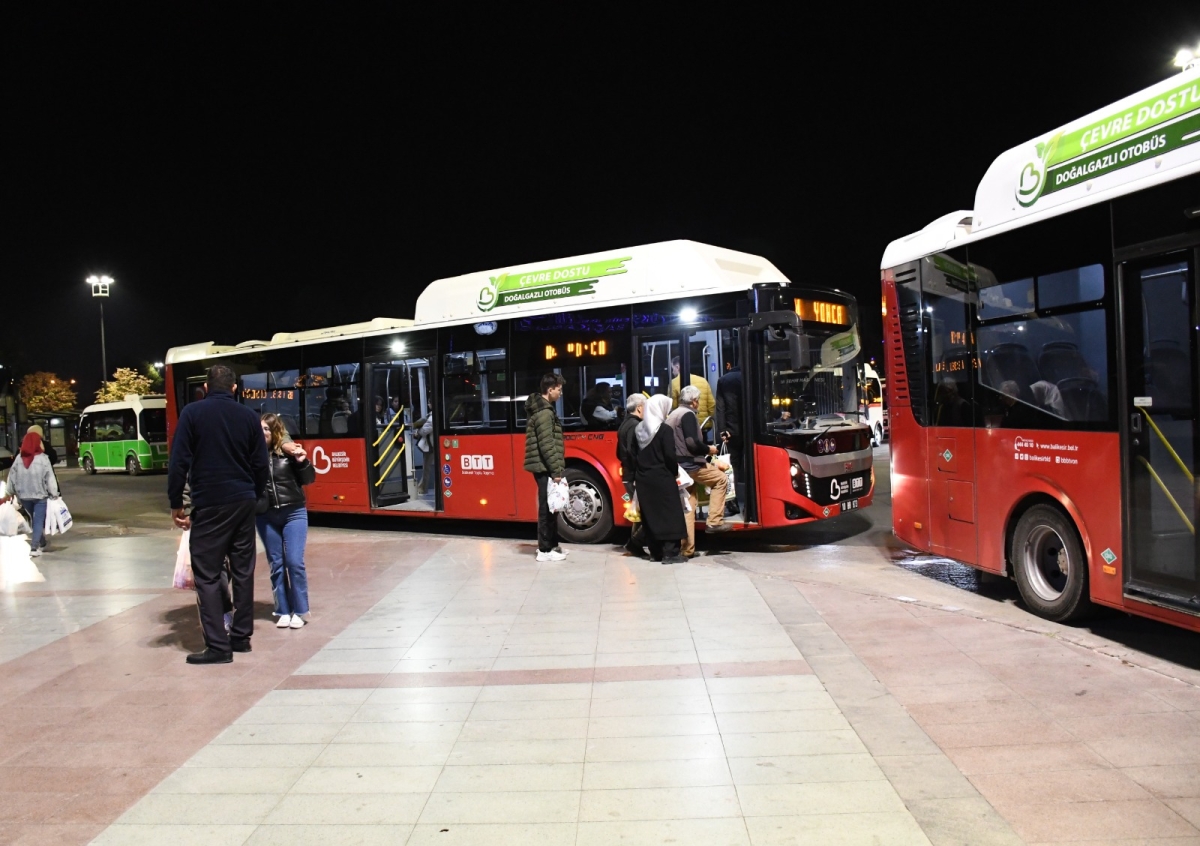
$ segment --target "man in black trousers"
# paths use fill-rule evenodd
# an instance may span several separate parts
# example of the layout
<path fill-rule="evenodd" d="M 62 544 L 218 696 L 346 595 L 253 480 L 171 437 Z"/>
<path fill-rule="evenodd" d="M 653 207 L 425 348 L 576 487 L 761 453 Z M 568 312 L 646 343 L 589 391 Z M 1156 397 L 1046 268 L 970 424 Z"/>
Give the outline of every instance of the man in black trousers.
<path fill-rule="evenodd" d="M 207 373 L 206 398 L 183 407 L 170 448 L 168 494 L 174 522 L 181 528 L 191 528 L 189 548 L 206 650 L 186 656 L 189 664 L 229 663 L 233 652 L 249 652 L 253 626 L 253 578 L 256 553 L 255 530 L 256 502 L 268 479 L 268 454 L 258 415 L 235 399 L 236 376 L 229 367 L 214 364 Z M 232 578 L 234 613 L 229 633 L 224 628 L 220 578 L 227 555 Z M 183 508 L 184 485 L 190 481 L 193 508 L 189 519 Z"/>

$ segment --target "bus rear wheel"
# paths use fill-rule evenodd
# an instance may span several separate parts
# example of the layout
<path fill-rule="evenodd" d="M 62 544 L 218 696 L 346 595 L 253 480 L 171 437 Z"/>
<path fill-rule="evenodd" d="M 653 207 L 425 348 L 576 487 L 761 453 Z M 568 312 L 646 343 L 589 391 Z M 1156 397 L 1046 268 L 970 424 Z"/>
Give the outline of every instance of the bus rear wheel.
<path fill-rule="evenodd" d="M 876 424 L 873 431 L 873 446 L 882 446 L 884 442 L 884 438 L 883 429 L 881 424 Z"/>
<path fill-rule="evenodd" d="M 126 462 L 126 470 L 130 476 L 138 476 L 141 471 L 140 463 L 135 455 L 128 455 Z"/>
<path fill-rule="evenodd" d="M 82 467 L 85 473 L 89 475 L 95 475 L 96 469 L 92 455 L 89 453 L 84 456 L 82 460 Z"/>
<path fill-rule="evenodd" d="M 566 509 L 558 514 L 558 528 L 561 539 L 571 543 L 601 543 L 613 533 L 613 507 L 607 488 L 595 476 L 582 469 L 568 468 L 565 475 L 569 490 L 569 497 Z"/>
<path fill-rule="evenodd" d="M 1026 511 L 1019 520 L 1013 536 L 1011 557 L 1015 578 L 1023 600 L 1039 616 L 1058 622 L 1065 622 L 1083 617 L 1091 608 L 1088 590 L 1087 564 L 1078 535 L 1072 522 L 1058 509 L 1048 505 L 1036 505 Z"/>

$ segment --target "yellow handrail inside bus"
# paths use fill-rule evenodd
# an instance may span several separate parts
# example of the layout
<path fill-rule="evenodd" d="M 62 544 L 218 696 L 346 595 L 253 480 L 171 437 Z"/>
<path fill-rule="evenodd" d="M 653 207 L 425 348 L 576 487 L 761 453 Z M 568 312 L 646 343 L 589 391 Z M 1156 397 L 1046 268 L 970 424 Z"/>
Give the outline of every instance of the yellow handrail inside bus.
<path fill-rule="evenodd" d="M 393 424 L 398 420 L 402 420 L 404 408 L 402 405 L 397 413 L 392 418 L 376 440 L 372 445 L 373 447 L 377 446 L 382 441 Z M 401 426 L 401 432 L 403 429 L 403 423 Z"/>
<path fill-rule="evenodd" d="M 1194 479 L 1193 475 L 1184 462 L 1171 445 L 1159 428 L 1155 423 L 1145 408 L 1139 408 L 1146 419 L 1159 439 L 1174 459 L 1187 478 L 1190 483 L 1194 484 Z"/>
<path fill-rule="evenodd" d="M 398 430 L 392 440 L 380 453 L 373 466 L 378 467 L 379 465 L 386 456 L 387 452 L 393 447 L 404 431 L 404 426 L 402 425 Z"/>
<path fill-rule="evenodd" d="M 1138 460 L 1143 464 L 1168 499 L 1188 528 L 1191 533 L 1195 536 L 1195 529 L 1192 523 L 1188 518 L 1186 514 L 1169 490 L 1166 485 L 1147 460 L 1143 456 L 1138 456 Z"/>
<path fill-rule="evenodd" d="M 396 455 L 389 464 L 375 484 L 376 488 L 384 481 L 403 452 L 406 445 L 402 445 L 398 450 Z"/>

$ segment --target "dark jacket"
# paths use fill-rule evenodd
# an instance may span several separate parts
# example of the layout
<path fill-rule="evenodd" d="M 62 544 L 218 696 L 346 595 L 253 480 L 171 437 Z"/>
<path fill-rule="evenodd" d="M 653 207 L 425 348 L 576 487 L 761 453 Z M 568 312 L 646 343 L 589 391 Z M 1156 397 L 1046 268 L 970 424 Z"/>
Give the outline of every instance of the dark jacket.
<path fill-rule="evenodd" d="M 193 505 L 202 508 L 255 500 L 268 481 L 268 458 L 258 414 L 240 404 L 229 391 L 210 391 L 206 399 L 186 405 L 181 414 L 171 443 L 168 476 L 168 495 L 171 509 L 183 508 L 183 487 L 190 480 Z"/>
<path fill-rule="evenodd" d="M 643 524 L 652 537 L 660 541 L 681 539 L 687 536 L 685 517 L 677 483 L 678 466 L 674 456 L 675 448 L 671 428 L 664 423 L 659 428 L 647 446 L 637 449 L 635 479 L 639 509 Z"/>
<path fill-rule="evenodd" d="M 547 473 L 556 479 L 565 474 L 565 454 L 562 427 L 553 405 L 540 394 L 531 393 L 526 401 L 525 408 L 527 416 L 524 470 L 534 473 Z"/>
<path fill-rule="evenodd" d="M 667 418 L 666 423 L 673 430 L 676 462 L 690 473 L 701 468 L 707 461 L 709 449 L 701 434 L 697 414 L 691 408 L 682 407 L 675 409 Z"/>
<path fill-rule="evenodd" d="M 268 482 L 260 498 L 260 512 L 265 512 L 261 504 L 265 497 L 268 509 L 279 509 L 305 505 L 307 501 L 302 487 L 311 484 L 315 481 L 315 470 L 311 462 L 306 459 L 301 463 L 283 453 L 271 453 L 269 457 L 269 475 Z"/>
<path fill-rule="evenodd" d="M 636 428 L 642 419 L 630 413 L 622 422 L 618 430 L 617 439 L 617 455 L 622 467 L 622 477 L 624 482 L 633 483 L 635 478 L 637 449 Z"/>
<path fill-rule="evenodd" d="M 742 379 L 740 369 L 733 369 L 722 376 L 717 382 L 716 397 L 716 419 L 719 432 L 728 432 L 730 436 L 731 446 L 740 446 L 742 441 L 741 422 Z"/>

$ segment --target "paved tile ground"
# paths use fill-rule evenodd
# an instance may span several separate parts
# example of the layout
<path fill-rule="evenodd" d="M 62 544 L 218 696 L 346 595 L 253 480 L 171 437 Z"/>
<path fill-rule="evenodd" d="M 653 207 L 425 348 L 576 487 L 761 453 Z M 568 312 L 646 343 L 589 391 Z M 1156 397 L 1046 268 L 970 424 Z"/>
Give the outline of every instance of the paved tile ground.
<path fill-rule="evenodd" d="M 1195 671 L 1116 660 L 1059 626 L 1014 626 L 1003 612 L 990 619 L 969 602 L 953 607 L 900 571 L 905 598 L 828 578 L 826 548 L 704 557 L 674 568 L 634 559 L 610 547 L 574 547 L 566 562 L 538 564 L 524 541 L 313 528 L 308 546 L 313 622 L 299 632 L 273 628 L 264 573 L 259 573 L 254 651 L 227 666 L 189 667 L 182 655 L 201 646 L 192 597 L 167 587 L 176 534 L 151 527 L 120 537 L 84 525 L 38 563 L 44 582 L 6 580 L 0 601 L 0 844 L 659 844 L 1200 844 L 1200 689 Z M 871 573 L 882 558 L 879 548 L 839 546 Z M 784 555 L 795 564 L 786 578 L 778 574 Z"/>

